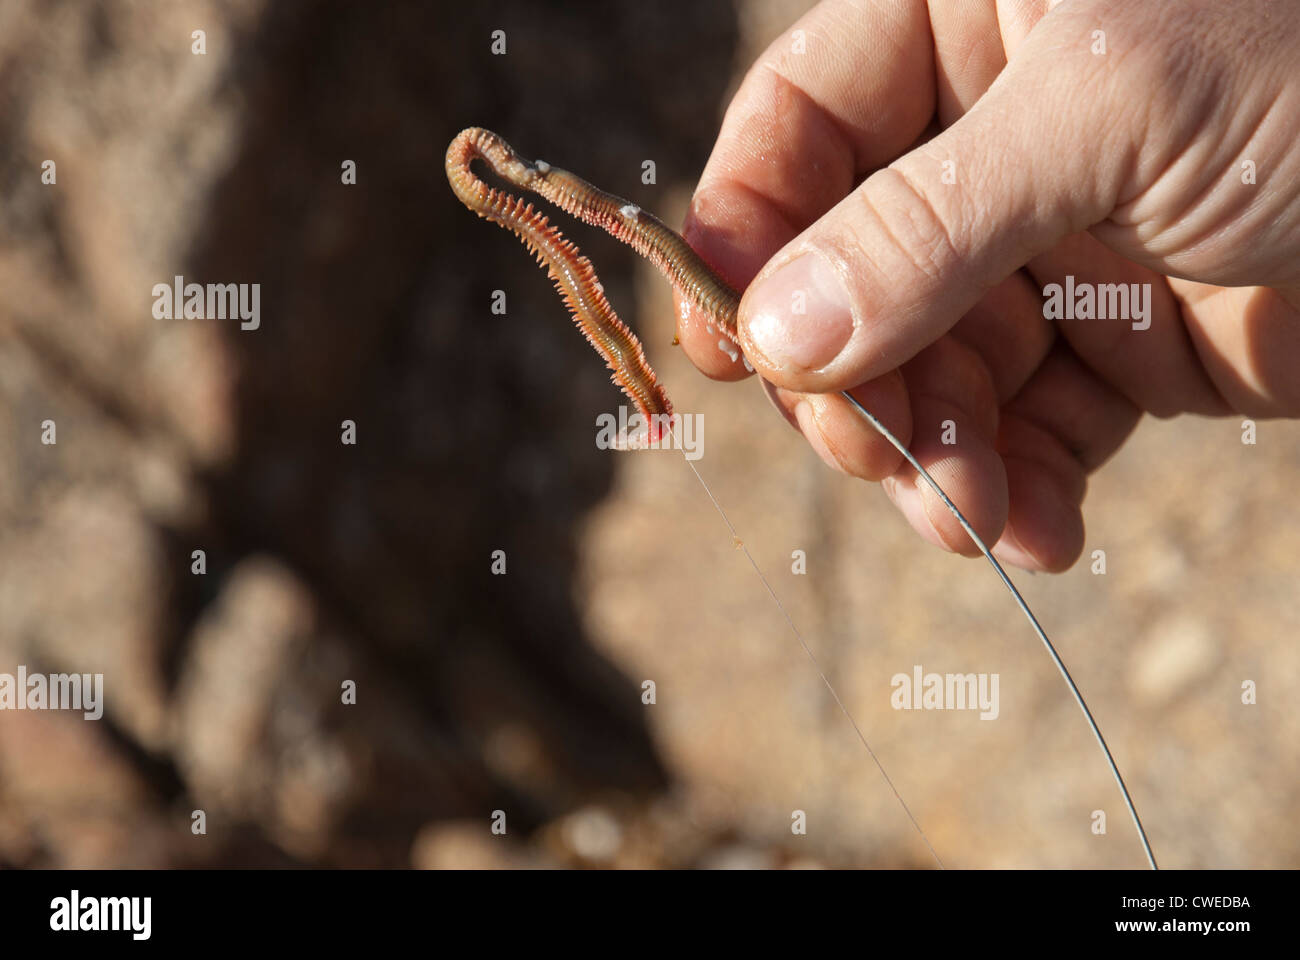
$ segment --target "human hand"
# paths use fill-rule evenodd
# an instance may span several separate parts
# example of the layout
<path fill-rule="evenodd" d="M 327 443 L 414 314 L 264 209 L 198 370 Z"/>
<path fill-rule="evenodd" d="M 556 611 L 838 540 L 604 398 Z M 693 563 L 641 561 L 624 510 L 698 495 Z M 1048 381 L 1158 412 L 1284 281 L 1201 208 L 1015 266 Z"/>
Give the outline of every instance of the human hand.
<path fill-rule="evenodd" d="M 1263 0 L 1188 0 L 1178 5 L 1072 0 L 1051 10 L 1047 0 L 922 0 L 866 5 L 826 0 L 777 41 L 752 67 L 731 104 L 688 215 L 685 237 L 743 295 L 739 323 L 742 346 L 776 404 L 828 463 L 858 477 L 878 481 L 919 534 L 944 548 L 973 556 L 976 547 L 916 473 L 836 392 L 846 388 L 905 442 L 1004 561 L 1031 570 L 1064 570 L 1082 551 L 1085 479 L 1125 441 L 1142 414 L 1300 416 L 1300 4 Z M 1075 285 L 1139 284 L 1127 317 L 1046 319 L 1045 304 L 1069 276 Z M 701 371 L 721 380 L 746 376 L 695 314 L 678 321 L 682 345 Z"/>

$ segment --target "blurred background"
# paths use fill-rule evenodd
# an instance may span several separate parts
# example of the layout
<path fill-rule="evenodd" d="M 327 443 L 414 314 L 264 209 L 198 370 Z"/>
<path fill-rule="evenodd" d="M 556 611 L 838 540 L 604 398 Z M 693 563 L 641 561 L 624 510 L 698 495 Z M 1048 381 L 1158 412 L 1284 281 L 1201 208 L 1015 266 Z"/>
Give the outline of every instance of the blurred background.
<path fill-rule="evenodd" d="M 596 450 L 594 420 L 624 401 L 517 240 L 461 208 L 446 185 L 442 155 L 456 131 L 477 124 L 678 224 L 743 69 L 809 5 L 781 0 L 593 4 L 3 0 L 0 28 L 0 670 L 104 673 L 106 715 L 0 711 L 0 866 L 328 866 L 934 867 L 933 861 L 679 453 Z M 668 287 L 624 247 L 558 218 L 595 263 L 613 304 L 640 334 L 678 409 L 705 415 L 702 472 L 948 867 L 1139 867 L 1145 863 L 1117 791 L 1067 690 L 991 570 L 922 546 L 876 488 L 829 472 L 769 407 L 755 384 L 710 384 L 674 348 Z M 1300 866 L 1298 512 L 1292 492 L 1300 461 L 1300 425 L 1261 422 L 1256 446 L 1242 445 L 1239 420 L 1147 422 L 1089 489 L 1085 559 L 1063 576 L 1016 577 L 1090 700 L 1166 867 Z M 919 663 L 926 671 L 999 673 L 1000 716 L 891 710 L 889 678 Z M 194 283 L 261 283 L 261 329 L 242 332 L 235 320 L 154 320 L 152 287 L 179 274 Z M 489 312 L 495 289 L 508 292 L 506 316 Z M 1258 684 L 1258 705 L 1240 703 L 1244 680 Z M 190 833 L 193 810 L 206 811 L 207 835 Z M 491 54 L 491 31 L 505 30 L 507 54 Z M 492 551 L 506 551 L 507 574 L 490 573 Z M 506 811 L 507 834 L 490 833 L 492 811 Z M 42 444 L 42 421 L 57 422 L 57 445 Z M 791 834 L 794 810 L 806 812 L 807 835 Z M 655 161 L 657 184 L 641 184 L 643 161 Z M 1091 551 L 1105 550 L 1106 574 L 1092 573 Z M 1091 832 L 1093 810 L 1108 814 L 1106 834 Z M 356 705 L 340 703 L 345 680 L 357 684 Z M 44 161 L 56 161 L 57 183 L 41 184 Z"/>

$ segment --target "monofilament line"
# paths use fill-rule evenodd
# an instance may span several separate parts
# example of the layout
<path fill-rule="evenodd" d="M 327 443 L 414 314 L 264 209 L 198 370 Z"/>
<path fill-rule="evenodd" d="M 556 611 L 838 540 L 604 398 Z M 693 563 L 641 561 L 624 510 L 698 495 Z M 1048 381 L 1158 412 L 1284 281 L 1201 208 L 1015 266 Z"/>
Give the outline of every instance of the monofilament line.
<path fill-rule="evenodd" d="M 853 716 L 833 686 L 783 604 L 723 508 L 692 461 L 683 454 L 683 458 L 692 471 L 730 532 L 734 541 L 742 551 L 772 600 L 780 611 L 788 626 L 814 667 L 838 707 L 847 719 L 878 769 L 881 775 L 941 870 L 946 868 L 918 821 L 903 798 Z M 685 450 L 684 446 L 679 443 L 670 421 L 668 430 L 676 447 Z"/>
<path fill-rule="evenodd" d="M 1062 659 L 1018 590 L 995 557 L 961 512 L 933 478 L 902 443 L 884 425 L 847 391 L 840 392 L 874 428 L 897 449 L 940 498 L 992 566 L 1017 603 L 1058 669 L 1085 718 L 1102 752 L 1129 811 L 1151 869 L 1158 869 L 1152 849 L 1128 789 L 1109 748 L 1087 704 Z"/>

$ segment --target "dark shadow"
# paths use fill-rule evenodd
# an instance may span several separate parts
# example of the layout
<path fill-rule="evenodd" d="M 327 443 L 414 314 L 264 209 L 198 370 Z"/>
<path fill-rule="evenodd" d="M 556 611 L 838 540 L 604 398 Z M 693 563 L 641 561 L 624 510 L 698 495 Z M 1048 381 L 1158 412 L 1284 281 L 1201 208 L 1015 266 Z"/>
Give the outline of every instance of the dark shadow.
<path fill-rule="evenodd" d="M 720 4 L 462 5 L 337 2 L 271 5 L 254 35 L 243 38 L 229 83 L 246 104 L 239 155 L 218 190 L 184 274 L 198 282 L 260 282 L 261 329 L 222 324 L 238 370 L 238 453 L 230 469 L 204 479 L 214 506 L 211 528 L 171 537 L 173 568 L 186 570 L 194 539 L 216 543 L 218 572 L 257 551 L 279 556 L 299 573 L 370 678 L 366 696 L 394 704 L 403 729 L 366 731 L 411 746 L 387 752 L 340 830 L 366 837 L 379 863 L 402 863 L 415 829 L 433 819 L 474 816 L 509 805 L 513 826 L 531 827 L 600 795 L 661 791 L 669 779 L 647 732 L 638 687 L 589 644 L 575 601 L 576 530 L 611 485 L 612 459 L 594 447 L 594 414 L 613 405 L 606 373 L 572 326 L 547 281 L 513 237 L 472 217 L 451 195 L 442 169 L 445 146 L 464 125 L 488 125 L 529 155 L 550 158 L 655 210 L 671 181 L 688 184 L 702 167 L 716 131 L 736 38 L 734 12 Z M 501 728 L 528 730 L 546 775 L 516 779 L 491 761 L 487 745 Z M 576 230 L 617 302 L 631 303 L 632 253 Z M 173 665 L 207 597 L 179 584 L 173 594 Z M 509 314 L 495 318 L 487 309 L 493 289 L 508 291 Z M 638 177 L 643 159 L 657 162 L 660 186 L 640 187 Z M 506 30 L 508 53 L 495 58 L 488 49 L 493 29 Z M 490 574 L 490 554 L 500 548 L 509 559 L 505 577 Z M 356 422 L 357 444 L 340 443 L 342 421 Z M 356 162 L 357 185 L 341 184 L 343 161 Z"/>

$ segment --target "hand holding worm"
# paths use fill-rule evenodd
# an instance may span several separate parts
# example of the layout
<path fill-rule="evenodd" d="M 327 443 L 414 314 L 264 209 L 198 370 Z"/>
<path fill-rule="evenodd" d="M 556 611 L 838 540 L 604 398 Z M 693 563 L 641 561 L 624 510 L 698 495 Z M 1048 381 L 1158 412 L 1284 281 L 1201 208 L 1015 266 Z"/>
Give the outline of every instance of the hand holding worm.
<path fill-rule="evenodd" d="M 933 543 L 970 555 L 976 549 L 934 494 L 836 391 L 846 388 L 906 442 L 1006 562 L 1029 569 L 1062 570 L 1074 562 L 1083 547 L 1082 501 L 1088 476 L 1124 442 L 1142 414 L 1300 416 L 1300 67 L 1300 5 L 1259 0 L 1143 4 L 1074 0 L 1050 11 L 1047 0 L 858 4 L 828 0 L 783 35 L 754 66 L 734 99 L 693 203 L 684 236 L 736 289 L 747 289 L 739 309 L 738 339 L 778 405 L 828 463 L 854 475 L 879 482 L 918 532 Z M 1045 315 L 1045 290 L 1119 285 L 1146 292 L 1145 319 Z M 688 310 L 678 334 L 697 367 L 720 380 L 748 375 L 722 351 L 699 310 Z M 956 443 L 944 443 L 946 422 L 954 425 Z"/>
<path fill-rule="evenodd" d="M 708 335 L 721 334 L 716 346 L 738 362 L 740 295 L 680 236 L 646 211 L 542 160 L 526 161 L 499 136 L 485 129 L 470 127 L 458 134 L 448 147 L 444 166 L 453 192 L 470 210 L 516 234 L 546 269 L 579 328 L 610 368 L 613 380 L 637 407 L 646 424 L 645 439 L 654 441 L 663 430 L 672 430 L 671 403 L 636 338 L 616 316 L 590 262 L 532 205 L 507 189 L 490 187 L 472 168 L 479 160 L 510 186 L 536 193 L 577 218 L 599 226 L 646 258 L 672 283 L 684 328 L 703 321 Z M 1049 654 L 1086 719 L 1128 808 L 1150 866 L 1157 869 L 1155 856 L 1123 777 L 1079 688 L 1040 623 L 980 535 L 928 470 L 895 434 L 852 393 L 842 390 L 837 398 L 845 401 L 902 457 L 953 518 L 974 547 L 988 559 Z M 779 600 L 710 491 L 710 498 L 778 606 Z M 941 867 L 942 861 L 896 789 L 895 795 Z M 823 680 L 851 723 L 852 716 L 822 672 Z M 817 661 L 787 615 L 786 619 L 815 666 Z M 858 734 L 869 753 L 871 748 L 859 729 Z M 795 420 L 802 423 L 802 406 Z M 824 283 L 816 291 L 825 296 Z"/>

